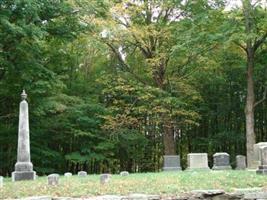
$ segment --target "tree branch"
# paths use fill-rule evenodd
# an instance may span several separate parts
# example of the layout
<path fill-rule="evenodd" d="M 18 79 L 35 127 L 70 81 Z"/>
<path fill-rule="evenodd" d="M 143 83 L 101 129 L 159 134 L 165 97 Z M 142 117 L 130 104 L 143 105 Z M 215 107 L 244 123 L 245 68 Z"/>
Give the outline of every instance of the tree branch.
<path fill-rule="evenodd" d="M 107 45 L 112 51 L 116 56 L 118 60 L 121 64 L 124 70 L 132 75 L 135 79 L 139 81 L 145 85 L 147 85 L 147 83 L 138 76 L 132 71 L 130 66 L 125 62 L 120 53 L 113 45 L 107 42 L 105 42 Z"/>
<path fill-rule="evenodd" d="M 235 41 L 234 42 L 235 44 L 247 53 L 247 48 L 241 44 Z"/>
<path fill-rule="evenodd" d="M 254 108 L 258 105 L 266 100 L 267 92 L 267 87 L 266 85 L 264 92 L 263 91 L 263 96 L 261 100 L 260 100 L 255 103 L 254 104 Z"/>
<path fill-rule="evenodd" d="M 253 47 L 254 51 L 256 51 L 261 45 L 262 44 L 264 43 L 267 38 L 267 31 L 261 38 L 256 41 Z"/>

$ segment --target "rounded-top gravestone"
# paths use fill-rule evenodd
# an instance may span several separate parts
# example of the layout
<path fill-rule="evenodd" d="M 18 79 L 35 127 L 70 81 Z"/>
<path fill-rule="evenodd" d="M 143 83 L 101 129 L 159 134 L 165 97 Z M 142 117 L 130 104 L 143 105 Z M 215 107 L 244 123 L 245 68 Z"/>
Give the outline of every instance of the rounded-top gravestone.
<path fill-rule="evenodd" d="M 121 173 L 120 171 L 120 176 L 128 176 L 129 174 L 129 172 L 127 171 L 122 171 Z"/>
<path fill-rule="evenodd" d="M 221 153 L 215 153 L 213 156 L 213 168 L 211 169 L 216 170 L 228 170 L 233 168 L 230 165 L 230 161 L 229 161 L 230 159 L 229 154 L 224 152 L 219 152 Z"/>
<path fill-rule="evenodd" d="M 55 186 L 59 184 L 59 174 L 51 174 L 47 177 L 48 179 L 48 185 L 52 185 Z"/>
<path fill-rule="evenodd" d="M 101 174 L 100 177 L 100 182 L 101 184 L 105 184 L 109 182 L 111 177 L 111 174 Z"/>
<path fill-rule="evenodd" d="M 85 171 L 79 171 L 78 174 L 79 177 L 86 177 L 87 176 L 87 172 Z"/>
<path fill-rule="evenodd" d="M 71 177 L 72 175 L 72 173 L 68 172 L 64 173 L 64 176 L 67 177 Z"/>

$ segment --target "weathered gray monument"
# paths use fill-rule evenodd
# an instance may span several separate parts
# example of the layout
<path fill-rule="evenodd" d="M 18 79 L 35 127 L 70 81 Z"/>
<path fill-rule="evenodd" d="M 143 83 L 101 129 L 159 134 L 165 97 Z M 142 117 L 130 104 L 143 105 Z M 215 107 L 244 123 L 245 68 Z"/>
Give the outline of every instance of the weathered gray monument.
<path fill-rule="evenodd" d="M 261 163 L 261 153 L 260 148 L 266 146 L 267 146 L 267 142 L 261 142 L 254 144 L 254 150 L 253 148 L 254 153 L 254 157 L 252 169 L 256 169 Z"/>
<path fill-rule="evenodd" d="M 78 174 L 79 177 L 86 177 L 87 176 L 87 172 L 85 171 L 79 171 Z"/>
<path fill-rule="evenodd" d="M 111 174 L 101 174 L 100 177 L 100 182 L 101 184 L 105 184 L 109 182 L 111 177 Z"/>
<path fill-rule="evenodd" d="M 48 179 L 48 185 L 50 185 L 55 186 L 59 184 L 59 176 L 60 178 L 59 174 L 51 174 L 47 177 Z"/>
<path fill-rule="evenodd" d="M 121 173 L 120 171 L 120 176 L 129 176 L 129 172 L 127 171 L 122 171 Z"/>
<path fill-rule="evenodd" d="M 30 150 L 29 121 L 28 108 L 28 104 L 26 100 L 27 96 L 27 95 L 23 89 L 22 95 L 21 93 L 22 100 L 20 104 L 19 117 L 19 123 L 18 138 L 17 157 L 17 161 L 15 165 L 15 170 L 12 174 L 12 181 L 29 180 L 34 180 L 35 178 L 36 173 L 33 169 L 33 165 L 31 162 L 30 154 Z"/>
<path fill-rule="evenodd" d="M 208 165 L 208 157 L 207 153 L 191 153 L 187 155 L 187 160 L 188 166 L 187 170 L 208 170 L 210 169 Z"/>
<path fill-rule="evenodd" d="M 224 152 L 219 152 L 221 153 L 215 153 L 213 156 L 213 168 L 211 169 L 216 170 L 229 170 L 233 168 L 230 166 L 230 162 L 229 159 L 230 161 L 229 157 L 230 158 L 229 154 Z"/>
<path fill-rule="evenodd" d="M 64 176 L 67 177 L 71 177 L 72 175 L 72 173 L 68 172 L 64 173 Z"/>
<path fill-rule="evenodd" d="M 246 156 L 241 155 L 237 155 L 236 158 L 236 170 L 245 170 L 246 168 Z"/>
<path fill-rule="evenodd" d="M 163 171 L 179 171 L 181 170 L 180 161 L 180 156 L 178 155 L 165 155 L 164 158 L 164 162 Z"/>
<path fill-rule="evenodd" d="M 260 148 L 261 156 L 261 162 L 259 166 L 257 171 L 255 172 L 258 174 L 262 174 L 267 175 L 267 146 L 264 146 Z"/>

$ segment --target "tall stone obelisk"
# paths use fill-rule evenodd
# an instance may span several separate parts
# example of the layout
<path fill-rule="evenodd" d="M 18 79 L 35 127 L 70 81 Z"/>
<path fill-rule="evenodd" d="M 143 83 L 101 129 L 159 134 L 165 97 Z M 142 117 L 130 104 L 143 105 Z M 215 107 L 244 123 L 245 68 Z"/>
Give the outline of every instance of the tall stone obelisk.
<path fill-rule="evenodd" d="M 35 178 L 36 173 L 33 169 L 33 164 L 31 163 L 30 154 L 30 147 L 29 126 L 28 104 L 26 100 L 27 96 L 27 95 L 23 89 L 23 91 L 21 95 L 22 100 L 20 104 L 19 119 L 18 141 L 17 154 L 17 161 L 15 165 L 15 170 L 12 174 L 12 181 L 29 180 L 34 180 Z"/>

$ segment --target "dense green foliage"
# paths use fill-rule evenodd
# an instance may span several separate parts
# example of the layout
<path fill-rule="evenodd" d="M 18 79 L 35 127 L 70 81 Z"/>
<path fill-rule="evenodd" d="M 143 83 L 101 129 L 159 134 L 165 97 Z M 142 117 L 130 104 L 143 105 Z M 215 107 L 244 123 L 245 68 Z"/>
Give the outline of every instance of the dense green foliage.
<path fill-rule="evenodd" d="M 44 0 L 1 0 L 0 6 L 0 175 L 9 175 L 13 170 L 16 159 L 18 112 L 21 90 L 25 89 L 29 97 L 32 163 L 39 174 L 55 172 L 86 170 L 91 173 L 106 172 L 116 172 L 122 170 L 145 172 L 162 170 L 162 154 L 173 152 L 181 154 L 183 167 L 185 167 L 187 152 L 208 152 L 210 156 L 215 152 L 224 151 L 229 153 L 233 162 L 236 154 L 246 154 L 246 133 L 245 118 L 247 58 L 242 48 L 246 40 L 258 38 L 267 33 L 267 10 L 260 4 L 253 5 L 253 18 L 256 31 L 247 36 L 244 30 L 244 18 L 241 7 L 225 11 L 225 2 L 221 0 L 182 1 L 178 0 L 137 1 L 137 5 L 130 0 L 115 1 L 87 0 L 64 1 Z M 267 57 L 267 48 L 265 40 L 255 55 L 254 79 L 256 101 L 261 100 L 266 95 Z M 267 103 L 263 100 L 255 109 L 255 132 L 257 141 L 267 140 Z M 167 149 L 168 144 L 174 148 Z M 174 135 L 175 141 L 170 140 Z"/>

